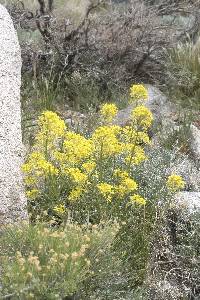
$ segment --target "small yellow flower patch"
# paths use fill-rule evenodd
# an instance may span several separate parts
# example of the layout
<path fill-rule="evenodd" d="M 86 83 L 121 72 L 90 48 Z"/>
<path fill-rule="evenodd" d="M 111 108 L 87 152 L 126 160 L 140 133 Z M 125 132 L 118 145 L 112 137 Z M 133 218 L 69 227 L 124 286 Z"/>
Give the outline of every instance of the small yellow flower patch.
<path fill-rule="evenodd" d="M 77 187 L 71 191 L 69 195 L 68 200 L 73 202 L 74 201 L 78 200 L 81 196 L 82 192 L 83 194 L 83 189 L 81 187 Z"/>
<path fill-rule="evenodd" d="M 100 154 L 100 156 L 104 157 L 113 155 L 118 154 L 122 151 L 122 146 L 119 140 L 118 141 L 117 135 L 119 132 L 120 131 L 120 127 L 118 126 L 101 126 L 96 129 L 92 136 L 92 139 L 94 143 L 95 147 L 95 152 Z"/>
<path fill-rule="evenodd" d="M 39 194 L 39 190 L 37 189 L 33 189 L 31 190 L 30 190 L 26 192 L 26 196 L 30 199 L 35 199 Z"/>
<path fill-rule="evenodd" d="M 100 111 L 101 116 L 103 117 L 105 121 L 109 123 L 112 122 L 113 119 L 116 115 L 118 111 L 118 109 L 116 105 L 115 104 L 111 104 L 107 103 L 103 105 Z"/>
<path fill-rule="evenodd" d="M 69 168 L 66 170 L 66 174 L 70 176 L 75 183 L 79 184 L 83 184 L 85 183 L 87 179 L 87 175 L 82 172 L 81 171 L 79 168 Z"/>
<path fill-rule="evenodd" d="M 133 121 L 137 127 L 143 129 L 141 130 L 145 130 L 149 128 L 152 124 L 153 120 L 153 116 L 150 110 L 146 107 L 142 105 L 140 106 L 138 106 L 132 111 L 131 116 Z"/>
<path fill-rule="evenodd" d="M 178 175 L 174 174 L 173 174 L 169 176 L 167 180 L 167 187 L 173 192 L 175 192 L 184 188 L 185 184 L 185 183 L 182 177 Z"/>
<path fill-rule="evenodd" d="M 64 205 L 60 204 L 61 205 L 58 205 L 54 207 L 54 211 L 60 214 L 64 214 L 66 211 L 66 209 Z"/>
<path fill-rule="evenodd" d="M 47 134 L 47 133 L 55 138 L 56 137 L 61 137 L 64 135 L 66 128 L 65 122 L 55 113 L 51 111 L 46 111 L 42 113 L 38 120 L 38 124 L 40 128 L 40 133 Z"/>
<path fill-rule="evenodd" d="M 97 187 L 100 192 L 107 201 L 110 202 L 112 201 L 112 196 L 114 192 L 114 187 L 111 185 L 107 183 L 101 183 L 97 185 Z"/>
<path fill-rule="evenodd" d="M 136 101 L 139 100 L 144 100 L 144 101 L 148 99 L 148 92 L 146 88 L 141 84 L 135 84 L 137 85 L 132 85 L 130 89 L 130 98 L 131 96 L 130 102 Z"/>
<path fill-rule="evenodd" d="M 90 163 L 90 161 L 88 162 L 83 163 L 82 168 L 83 166 L 83 168 L 87 173 L 91 173 L 95 168 L 96 167 L 96 163 L 91 161 Z"/>
<path fill-rule="evenodd" d="M 136 194 L 132 196 L 130 196 L 130 202 L 128 203 L 132 204 L 136 203 L 140 205 L 146 205 L 146 200 L 144 198 L 137 194 Z"/>

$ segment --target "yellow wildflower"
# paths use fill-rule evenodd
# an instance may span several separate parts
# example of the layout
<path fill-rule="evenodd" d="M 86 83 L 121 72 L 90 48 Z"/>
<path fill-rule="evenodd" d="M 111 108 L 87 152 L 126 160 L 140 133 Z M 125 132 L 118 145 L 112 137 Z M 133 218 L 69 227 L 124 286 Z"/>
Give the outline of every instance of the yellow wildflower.
<path fill-rule="evenodd" d="M 92 140 L 88 139 L 87 139 L 79 134 L 77 134 L 73 132 L 67 132 L 65 135 L 65 139 L 63 144 L 64 152 L 62 156 L 61 156 L 63 160 L 77 163 L 78 162 L 89 157 L 92 153 L 94 149 L 94 146 Z"/>
<path fill-rule="evenodd" d="M 58 213 L 63 214 L 66 212 L 66 209 L 64 205 L 60 204 L 60 205 L 55 206 L 53 210 Z"/>
<path fill-rule="evenodd" d="M 150 144 L 150 139 L 148 135 L 149 134 L 147 134 L 144 132 L 137 132 L 137 142 L 138 144 L 142 142 L 142 143 L 146 144 Z"/>
<path fill-rule="evenodd" d="M 101 126 L 96 129 L 92 136 L 92 141 L 93 139 L 94 143 L 97 153 L 100 153 L 103 157 L 118 154 L 122 151 L 122 147 L 117 137 L 118 132 L 119 134 L 120 128 L 121 127 L 115 126 Z"/>
<path fill-rule="evenodd" d="M 33 174 L 37 177 L 49 175 L 58 175 L 58 169 L 54 167 L 51 163 L 47 161 L 42 153 L 36 152 L 32 152 L 32 153 L 29 157 L 28 162 L 23 165 L 22 167 L 22 171 L 25 173 L 29 174 Z"/>
<path fill-rule="evenodd" d="M 148 144 L 150 143 L 150 141 L 149 137 L 147 133 L 142 131 L 137 131 L 131 126 L 126 126 L 122 129 L 120 137 L 122 138 L 123 142 L 125 142 L 139 144 L 143 143 Z"/>
<path fill-rule="evenodd" d="M 113 189 L 114 187 L 111 185 L 107 183 L 101 183 L 97 185 L 97 187 L 100 192 L 103 196 L 104 198 L 105 196 L 106 200 L 110 202 L 112 200 L 112 196 L 114 192 Z"/>
<path fill-rule="evenodd" d="M 117 185 L 119 186 L 115 186 L 115 191 L 119 197 L 124 197 L 122 196 L 126 195 L 127 191 L 125 186 L 121 184 Z"/>
<path fill-rule="evenodd" d="M 57 144 L 58 139 L 63 138 L 66 128 L 64 121 L 60 119 L 60 118 L 56 113 L 49 111 L 44 111 L 38 120 L 39 130 L 38 134 L 36 136 L 36 142 L 35 148 L 42 152 L 49 151 L 55 148 Z"/>
<path fill-rule="evenodd" d="M 137 134 L 136 130 L 134 130 L 132 126 L 124 126 L 126 127 L 122 128 L 120 137 L 123 141 L 124 142 L 135 143 L 137 138 Z"/>
<path fill-rule="evenodd" d="M 97 185 L 97 187 L 100 191 L 102 194 L 107 194 L 107 193 L 111 194 L 112 192 L 113 186 L 107 183 L 101 183 Z"/>
<path fill-rule="evenodd" d="M 80 187 L 78 187 L 74 189 L 70 192 L 68 199 L 70 200 L 68 201 L 73 201 L 78 200 L 81 196 L 82 192 L 83 194 L 83 189 Z"/>
<path fill-rule="evenodd" d="M 167 187 L 173 192 L 175 192 L 184 188 L 185 184 L 185 183 L 182 177 L 178 175 L 174 174 L 173 174 L 169 176 L 167 180 Z"/>
<path fill-rule="evenodd" d="M 83 168 L 87 173 L 91 173 L 95 168 L 96 167 L 96 163 L 91 161 L 92 162 L 87 162 L 83 163 L 82 168 L 83 166 Z"/>
<path fill-rule="evenodd" d="M 126 191 L 129 192 L 136 190 L 138 186 L 137 184 L 133 179 L 129 178 L 124 178 L 121 184 L 125 187 Z"/>
<path fill-rule="evenodd" d="M 65 122 L 55 113 L 51 111 L 46 111 L 42 113 L 38 120 L 38 124 L 40 128 L 40 132 L 43 133 L 48 134 L 54 137 L 63 137 L 64 133 L 65 133 L 66 127 Z"/>
<path fill-rule="evenodd" d="M 22 172 L 26 173 L 30 173 L 32 171 L 32 167 L 30 163 L 26 163 L 24 164 L 23 164 L 21 168 Z"/>
<path fill-rule="evenodd" d="M 128 177 L 129 177 L 129 176 L 128 172 L 120 170 L 121 169 L 116 169 L 114 172 L 114 176 L 121 178 L 119 179 L 124 179 Z"/>
<path fill-rule="evenodd" d="M 144 86 L 140 84 L 135 84 L 137 85 L 132 85 L 130 89 L 130 98 L 131 96 L 130 102 L 136 101 L 139 100 L 147 100 L 148 98 L 148 93 L 147 89 Z"/>
<path fill-rule="evenodd" d="M 24 179 L 24 183 L 29 186 L 32 185 L 34 185 L 37 181 L 35 177 L 32 176 L 28 176 Z"/>
<path fill-rule="evenodd" d="M 39 192 L 39 190 L 37 189 L 34 189 L 30 190 L 26 192 L 26 196 L 30 199 L 34 199 L 38 196 Z"/>
<path fill-rule="evenodd" d="M 134 109 L 133 110 L 131 114 L 132 119 L 136 126 L 143 129 L 144 130 L 148 129 L 152 124 L 153 119 L 153 115 L 152 114 L 148 108 L 142 105 L 140 106 L 138 106 Z"/>
<path fill-rule="evenodd" d="M 125 172 L 123 172 L 121 177 L 121 181 L 119 185 L 115 186 L 115 191 L 118 195 L 118 196 L 122 197 L 130 193 L 138 188 L 138 186 L 137 184 L 133 179 L 129 178 L 127 173 Z"/>
<path fill-rule="evenodd" d="M 85 183 L 87 179 L 87 175 L 82 172 L 81 171 L 79 168 L 69 168 L 66 170 L 66 174 L 68 174 L 72 179 L 75 183 L 79 184 L 83 184 Z"/>
<path fill-rule="evenodd" d="M 107 103 L 103 105 L 100 111 L 101 114 L 105 120 L 105 121 L 110 122 L 112 122 L 113 119 L 116 115 L 118 111 L 118 110 L 115 104 L 111 104 Z"/>
<path fill-rule="evenodd" d="M 126 162 L 131 165 L 138 165 L 142 162 L 147 159 L 144 149 L 140 146 L 136 146 L 133 144 L 126 144 L 124 147 L 128 153 L 125 159 Z"/>
<path fill-rule="evenodd" d="M 133 163 L 136 165 L 138 165 L 142 162 L 148 158 L 146 156 L 143 148 L 139 146 L 135 146 L 134 153 Z"/>
<path fill-rule="evenodd" d="M 129 203 L 131 204 L 136 203 L 141 205 L 145 205 L 146 204 L 146 200 L 144 198 L 137 194 L 136 194 L 132 196 L 130 196 L 130 202 Z"/>

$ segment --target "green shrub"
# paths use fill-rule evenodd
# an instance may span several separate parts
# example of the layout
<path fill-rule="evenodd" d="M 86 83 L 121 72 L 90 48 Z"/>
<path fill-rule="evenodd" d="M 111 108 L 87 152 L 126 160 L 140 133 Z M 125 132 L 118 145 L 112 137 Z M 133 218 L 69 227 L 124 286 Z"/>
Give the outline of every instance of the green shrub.
<path fill-rule="evenodd" d="M 138 189 L 138 185 L 134 178 L 134 168 L 146 159 L 145 152 L 145 145 L 149 145 L 150 141 L 147 131 L 153 120 L 151 112 L 143 105 L 139 105 L 134 108 L 132 112 L 132 122 L 124 128 L 112 124 L 112 120 L 117 113 L 117 107 L 113 104 L 104 104 L 101 109 L 101 113 L 99 117 L 99 126 L 90 134 L 83 135 L 66 128 L 64 121 L 55 113 L 46 110 L 39 118 L 38 122 L 39 130 L 36 136 L 33 150 L 23 168 L 25 175 L 25 183 L 27 187 L 27 195 L 29 199 L 29 207 L 32 214 L 33 220 L 47 211 L 53 215 L 57 214 L 61 219 L 65 219 L 70 211 L 77 222 L 84 222 L 89 218 L 94 223 L 104 220 L 117 217 L 123 220 L 125 210 L 129 211 L 131 206 L 137 212 L 137 207 L 145 206 L 146 200 L 136 192 Z M 147 98 L 147 90 L 141 85 L 134 85 L 131 89 L 130 98 L 137 102 L 138 105 L 141 101 L 137 97 Z"/>
<path fill-rule="evenodd" d="M 1 267 L 0 290 L 0 299 L 25 299 L 63 299 L 68 296 L 78 294 L 81 290 L 84 281 L 92 276 L 92 265 L 99 256 L 103 256 L 109 248 L 118 229 L 117 224 L 113 225 L 108 224 L 96 226 L 84 225 L 86 226 L 79 226 L 75 224 L 69 223 L 63 228 L 56 229 L 39 224 L 34 226 L 26 224 L 17 227 L 13 225 L 6 228 L 3 232 L 0 238 L 0 257 Z"/>
<path fill-rule="evenodd" d="M 148 160 L 135 167 L 134 172 L 135 179 L 140 183 L 138 193 L 148 200 L 144 210 L 137 208 L 137 210 L 130 209 L 124 213 L 123 225 L 119 229 L 114 245 L 116 251 L 123 260 L 123 270 L 128 276 L 129 285 L 135 288 L 142 285 L 147 275 L 147 272 L 149 260 L 152 253 L 152 242 L 155 238 L 155 234 L 162 225 L 160 222 L 160 217 L 164 215 L 170 204 L 170 201 L 172 197 L 166 185 L 166 179 L 169 174 L 169 170 L 171 165 L 174 160 L 174 153 L 160 148 L 154 148 L 147 151 Z"/>
<path fill-rule="evenodd" d="M 166 165 L 156 153 L 149 161 L 146 153 L 151 144 L 147 133 L 153 119 L 150 111 L 144 105 L 138 105 L 142 102 L 141 97 L 147 99 L 147 90 L 141 85 L 132 85 L 130 95 L 131 101 L 138 103 L 132 112 L 132 122 L 124 127 L 113 125 L 112 120 L 117 112 L 117 107 L 113 104 L 104 104 L 101 109 L 101 114 L 99 118 L 99 125 L 92 133 L 88 133 L 84 136 L 66 128 L 65 124 L 55 113 L 47 111 L 42 114 L 39 119 L 39 129 L 33 151 L 29 156 L 23 167 L 27 189 L 27 195 L 29 199 L 29 210 L 33 223 L 38 218 L 45 220 L 52 219 L 58 224 L 65 223 L 71 215 L 78 223 L 90 222 L 94 224 L 104 221 L 117 219 L 121 226 L 116 241 L 112 244 L 117 256 L 124 261 L 124 273 L 128 272 L 131 285 L 136 286 L 141 285 L 144 279 L 149 256 L 152 237 L 157 220 L 156 218 L 158 203 L 167 203 L 173 194 L 166 185 L 168 175 L 165 170 Z M 154 173 L 150 172 L 152 168 Z"/>

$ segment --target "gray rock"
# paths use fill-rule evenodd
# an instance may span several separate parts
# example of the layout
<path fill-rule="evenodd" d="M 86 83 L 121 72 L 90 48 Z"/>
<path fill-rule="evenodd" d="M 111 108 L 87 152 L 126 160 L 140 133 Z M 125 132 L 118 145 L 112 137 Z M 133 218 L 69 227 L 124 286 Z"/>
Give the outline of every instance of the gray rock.
<path fill-rule="evenodd" d="M 154 121 L 156 124 L 159 123 L 163 125 L 170 123 L 174 123 L 177 119 L 176 111 L 175 107 L 161 91 L 157 88 L 151 85 L 147 85 L 149 97 L 146 103 L 146 106 L 150 109 L 154 116 Z"/>
<path fill-rule="evenodd" d="M 190 213 L 192 213 L 200 209 L 200 192 L 191 192 L 183 191 L 185 192 L 180 192 L 175 196 L 175 200 L 178 207 L 181 207 Z"/>
<path fill-rule="evenodd" d="M 193 235 L 194 239 L 199 235 L 195 235 L 199 233 L 198 225 L 191 230 L 188 226 L 189 222 L 196 223 L 200 210 L 200 192 L 182 192 L 177 193 L 168 212 L 162 222 L 162 226 L 157 227 L 159 231 L 157 234 L 157 238 L 154 243 L 149 265 L 149 274 L 147 278 L 147 284 L 149 287 L 149 300 L 168 300 L 191 299 L 199 299 L 199 297 L 190 298 L 189 295 L 193 295 L 196 277 L 197 279 L 199 267 L 198 266 L 199 260 L 197 260 L 197 254 L 193 254 L 196 250 L 193 252 L 194 248 L 190 239 Z M 190 232 L 190 238 L 183 239 Z"/>
<path fill-rule="evenodd" d="M 196 126 L 192 125 L 190 127 L 191 138 L 190 139 L 190 149 L 195 159 L 200 162 L 200 131 Z"/>
<path fill-rule="evenodd" d="M 26 212 L 25 208 L 26 204 L 26 200 L 23 188 L 22 175 L 20 170 L 22 162 L 23 144 L 22 146 L 21 124 L 20 99 L 21 71 L 21 64 L 20 49 L 14 27 L 11 19 L 6 9 L 0 4 L 0 225 L 15 221 L 19 218 L 21 219 L 26 218 Z"/>

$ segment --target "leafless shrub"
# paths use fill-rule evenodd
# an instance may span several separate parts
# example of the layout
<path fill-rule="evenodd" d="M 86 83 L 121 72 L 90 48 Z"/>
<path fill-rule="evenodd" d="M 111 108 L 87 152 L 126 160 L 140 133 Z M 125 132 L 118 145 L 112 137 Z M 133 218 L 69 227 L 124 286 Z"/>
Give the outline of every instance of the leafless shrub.
<path fill-rule="evenodd" d="M 35 10 L 30 10 L 25 6 L 23 1 L 9 7 L 17 27 L 30 32 L 37 32 L 40 37 L 40 41 L 35 48 L 31 46 L 29 41 L 22 45 L 22 52 L 24 59 L 24 64 L 25 70 L 31 70 L 36 78 L 42 69 L 46 69 L 53 56 L 56 69 L 70 73 L 76 70 L 86 72 L 106 86 L 107 82 L 111 80 L 116 83 L 128 83 L 132 81 L 148 80 L 149 81 L 161 81 L 165 79 L 164 66 L 164 49 L 170 47 L 180 39 L 183 40 L 186 33 L 191 36 L 195 36 L 200 28 L 199 23 L 200 5 L 199 1 L 181 0 L 176 1 L 170 0 L 165 1 L 163 0 L 154 1 L 146 0 L 129 0 L 126 5 L 119 9 L 118 6 L 110 5 L 108 0 L 94 0 L 86 1 L 82 11 L 81 17 L 76 20 L 71 17 L 69 10 L 65 6 L 65 13 L 63 17 L 62 12 L 56 13 L 54 0 L 38 0 L 38 4 Z M 176 19 L 183 15 L 192 17 L 192 22 L 185 27 L 177 26 Z M 170 15 L 170 21 L 164 23 L 163 18 Z"/>

